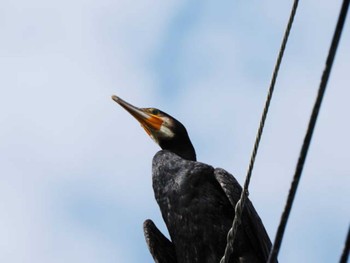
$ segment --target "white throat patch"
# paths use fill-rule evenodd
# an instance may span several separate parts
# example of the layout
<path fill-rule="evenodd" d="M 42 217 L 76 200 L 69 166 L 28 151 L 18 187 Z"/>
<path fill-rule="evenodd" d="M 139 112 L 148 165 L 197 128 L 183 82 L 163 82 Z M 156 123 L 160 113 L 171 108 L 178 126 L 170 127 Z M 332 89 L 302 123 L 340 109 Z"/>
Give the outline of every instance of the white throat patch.
<path fill-rule="evenodd" d="M 159 144 L 159 140 L 164 139 L 170 139 L 174 137 L 175 135 L 171 129 L 167 127 L 167 123 L 168 125 L 170 121 L 167 119 L 166 118 L 158 131 L 153 131 L 152 129 L 150 136 L 153 140 L 154 141 L 158 144 Z"/>
<path fill-rule="evenodd" d="M 167 127 L 163 124 L 165 123 L 163 123 L 160 128 L 159 132 L 157 132 L 161 134 L 160 135 L 166 138 L 173 138 L 175 134 Z"/>

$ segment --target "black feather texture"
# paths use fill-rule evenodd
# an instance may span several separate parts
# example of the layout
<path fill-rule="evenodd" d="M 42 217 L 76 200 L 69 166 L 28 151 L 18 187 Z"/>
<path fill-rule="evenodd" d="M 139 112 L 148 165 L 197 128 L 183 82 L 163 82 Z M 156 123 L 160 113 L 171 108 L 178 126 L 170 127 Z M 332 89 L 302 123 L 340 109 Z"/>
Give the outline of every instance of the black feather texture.
<path fill-rule="evenodd" d="M 153 186 L 156 199 L 169 232 L 174 249 L 175 256 L 178 263 L 218 263 L 223 255 L 226 243 L 226 235 L 231 226 L 235 214 L 234 207 L 240 196 L 241 187 L 231 174 L 222 169 L 215 169 L 211 166 L 200 162 L 186 160 L 167 150 L 157 152 L 153 160 Z M 248 201 L 245 209 L 232 256 L 229 262 L 248 262 L 252 263 L 259 262 L 266 262 L 271 244 L 270 240 L 263 225 L 261 220 L 250 201 Z"/>

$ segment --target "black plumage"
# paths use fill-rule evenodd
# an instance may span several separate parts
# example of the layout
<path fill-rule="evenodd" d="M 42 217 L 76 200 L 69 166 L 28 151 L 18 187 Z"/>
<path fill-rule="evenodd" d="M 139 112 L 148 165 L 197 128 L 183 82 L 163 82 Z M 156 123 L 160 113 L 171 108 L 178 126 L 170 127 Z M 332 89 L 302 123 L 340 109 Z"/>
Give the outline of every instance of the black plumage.
<path fill-rule="evenodd" d="M 151 220 L 146 220 L 144 224 L 145 237 L 150 251 L 156 263 L 218 263 L 223 255 L 225 250 L 227 234 L 231 226 L 235 214 L 234 207 L 239 199 L 242 188 L 233 176 L 224 170 L 196 161 L 195 151 L 184 126 L 174 118 L 159 110 L 151 108 L 140 109 L 129 104 L 114 95 L 113 99 L 126 109 L 139 121 L 146 131 L 160 146 L 163 150 L 159 151 L 153 158 L 152 171 L 152 178 L 155 197 L 170 235 L 171 241 L 166 238 L 157 228 Z M 267 261 L 271 244 L 270 240 L 261 220 L 249 199 L 248 199 L 243 212 L 242 221 L 238 231 L 230 263 L 260 263 Z"/>

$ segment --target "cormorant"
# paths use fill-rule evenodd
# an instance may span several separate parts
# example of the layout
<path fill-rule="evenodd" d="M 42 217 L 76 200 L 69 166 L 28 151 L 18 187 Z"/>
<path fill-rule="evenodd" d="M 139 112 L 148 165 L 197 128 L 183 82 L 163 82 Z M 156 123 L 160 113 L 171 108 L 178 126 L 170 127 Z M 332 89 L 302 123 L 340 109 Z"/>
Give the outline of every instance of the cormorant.
<path fill-rule="evenodd" d="M 196 154 L 185 127 L 177 120 L 161 110 L 154 108 L 137 108 L 113 94 L 112 99 L 120 105 L 138 120 L 149 136 L 162 148 L 153 158 L 152 171 L 152 178 L 155 197 L 170 235 L 171 241 L 162 234 L 151 220 L 146 220 L 143 227 L 146 241 L 149 249 L 156 263 L 218 263 L 223 255 L 225 250 L 227 233 L 231 227 L 235 212 L 234 207 L 239 199 L 242 188 L 233 176 L 224 170 L 196 161 Z M 271 246 L 271 242 L 261 220 L 249 199 L 248 198 L 243 212 L 241 225 L 238 229 L 237 237 L 235 241 L 233 253 L 230 258 L 230 263 L 262 263 L 267 261 Z"/>

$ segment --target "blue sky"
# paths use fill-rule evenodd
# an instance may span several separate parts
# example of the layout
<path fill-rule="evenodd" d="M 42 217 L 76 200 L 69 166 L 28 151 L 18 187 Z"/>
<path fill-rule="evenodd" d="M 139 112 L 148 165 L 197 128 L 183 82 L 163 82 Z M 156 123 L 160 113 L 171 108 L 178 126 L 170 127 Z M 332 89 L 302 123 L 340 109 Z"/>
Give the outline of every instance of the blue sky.
<path fill-rule="evenodd" d="M 0 212 L 0 261 L 15 263 L 40 262 L 153 262 L 143 239 L 142 222 L 149 217 L 166 233 L 151 187 L 151 159 L 158 149 L 134 120 L 109 98 L 115 94 L 136 105 L 158 107 L 174 116 L 185 124 L 196 149 L 199 160 L 230 171 L 243 183 L 269 81 L 291 5 L 291 1 L 158 1 L 64 0 L 59 2 L 43 1 L 3 0 L 0 5 L 0 92 Z M 312 1 L 301 1 L 280 73 L 251 183 L 250 196 L 273 240 L 285 201 L 335 25 L 341 1 Z M 340 45 L 319 120 L 279 257 L 281 262 L 338 262 L 350 217 L 349 202 L 350 169 L 348 165 L 350 144 L 349 103 L 350 33 L 348 21 Z"/>

